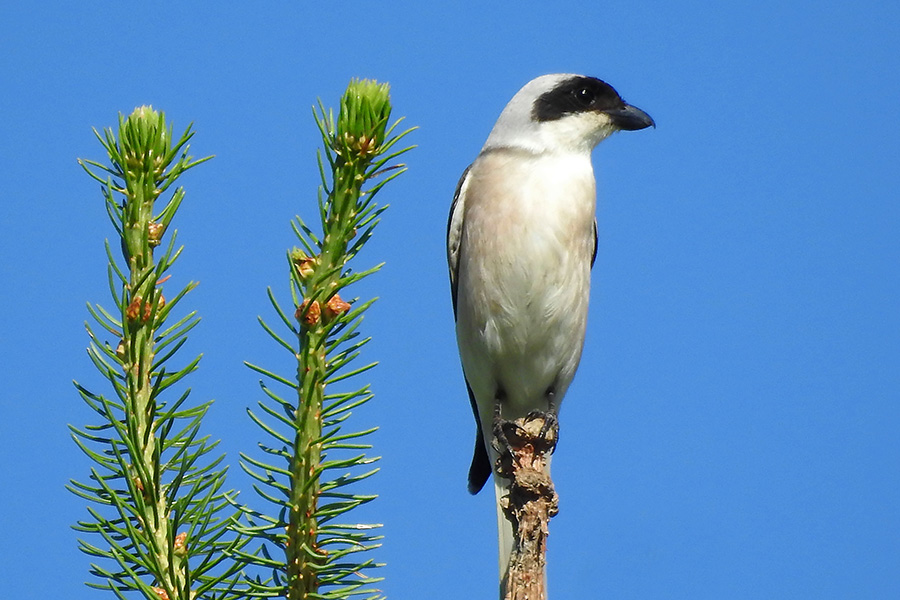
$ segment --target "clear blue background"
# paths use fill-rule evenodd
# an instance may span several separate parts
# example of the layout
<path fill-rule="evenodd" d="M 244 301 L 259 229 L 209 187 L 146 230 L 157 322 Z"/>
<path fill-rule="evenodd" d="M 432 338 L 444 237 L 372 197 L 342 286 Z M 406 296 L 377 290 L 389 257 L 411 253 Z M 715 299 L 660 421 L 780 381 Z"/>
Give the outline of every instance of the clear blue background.
<path fill-rule="evenodd" d="M 70 440 L 65 426 L 92 420 L 70 382 L 99 383 L 85 353 L 86 300 L 108 304 L 102 240 L 112 234 L 97 186 L 79 169 L 76 157 L 105 158 L 92 133 L 145 102 L 165 111 L 179 129 L 195 122 L 194 156 L 218 156 L 183 179 L 188 195 L 176 224 L 186 249 L 172 285 L 198 279 L 202 285 L 186 300 L 205 318 L 191 338 L 190 351 L 204 353 L 201 370 L 191 378 L 196 400 L 217 399 L 204 430 L 223 441 L 235 488 L 250 490 L 235 463 L 238 450 L 251 450 L 261 434 L 243 413 L 262 396 L 243 359 L 289 373 L 292 361 L 256 325 L 257 314 L 271 317 L 265 286 L 286 297 L 285 249 L 294 244 L 287 221 L 296 213 L 314 216 L 316 132 L 309 111 L 318 96 L 333 106 L 351 76 L 390 81 L 397 114 L 418 127 L 407 173 L 384 193 L 392 206 L 357 266 L 387 261 L 384 271 L 357 290 L 381 298 L 365 322 L 377 398 L 356 422 L 382 426 L 374 441 L 384 470 L 366 486 L 382 497 L 359 517 L 384 523 L 384 591 L 392 598 L 493 598 L 496 584 L 495 515 L 490 493 L 471 498 L 464 489 L 474 430 L 456 353 L 444 255 L 446 215 L 457 178 L 479 149 L 503 105 L 521 85 L 539 74 L 564 71 L 598 75 L 655 118 L 659 129 L 615 135 L 596 151 L 600 239 L 586 349 L 578 376 L 563 405 L 561 443 L 553 465 L 562 507 L 549 537 L 551 598 L 900 598 L 900 201 L 900 4 L 894 1 L 831 2 L 755 0 L 732 2 L 432 2 L 248 3 L 6 2 L 0 10 L 0 123 L 2 414 L 0 421 L 0 595 L 6 598 L 102 598 L 82 585 L 88 564 L 69 525 L 86 515 L 83 502 L 62 488 L 69 477 L 85 479 L 91 465 Z"/>

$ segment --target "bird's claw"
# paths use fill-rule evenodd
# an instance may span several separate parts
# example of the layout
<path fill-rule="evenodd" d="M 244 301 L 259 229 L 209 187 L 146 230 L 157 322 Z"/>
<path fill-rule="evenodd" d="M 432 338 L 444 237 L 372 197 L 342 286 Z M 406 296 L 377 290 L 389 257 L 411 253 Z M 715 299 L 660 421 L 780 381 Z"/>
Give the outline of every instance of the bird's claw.
<path fill-rule="evenodd" d="M 514 449 L 510 443 L 506 430 L 511 426 L 516 427 L 515 422 L 503 419 L 501 415 L 500 404 L 499 401 L 495 408 L 492 423 L 493 444 L 494 449 L 501 457 L 506 456 L 515 457 Z"/>
<path fill-rule="evenodd" d="M 543 422 L 538 438 L 544 442 L 544 452 L 549 451 L 551 454 L 555 452 L 559 437 L 559 423 L 557 415 L 554 411 L 547 411 L 533 410 L 525 416 L 526 422 L 541 419 Z"/>
<path fill-rule="evenodd" d="M 510 477 L 513 470 L 513 466 L 522 467 L 523 448 L 530 447 L 524 455 L 534 457 L 540 455 L 552 454 L 555 450 L 558 437 L 558 420 L 554 412 L 547 412 L 535 410 L 527 414 L 524 418 L 515 420 L 504 420 L 499 415 L 499 410 L 494 416 L 492 429 L 493 435 L 493 448 L 499 454 L 495 469 L 501 476 Z"/>

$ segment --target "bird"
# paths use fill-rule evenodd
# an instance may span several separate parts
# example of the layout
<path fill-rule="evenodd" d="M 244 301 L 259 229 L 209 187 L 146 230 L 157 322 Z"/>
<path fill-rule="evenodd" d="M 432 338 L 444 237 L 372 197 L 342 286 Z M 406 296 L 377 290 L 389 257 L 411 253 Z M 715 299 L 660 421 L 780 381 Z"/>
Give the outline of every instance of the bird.
<path fill-rule="evenodd" d="M 617 131 L 633 131 L 657 126 L 646 112 L 625 102 L 611 85 L 595 77 L 567 73 L 542 75 L 524 85 L 505 106 L 473 163 L 464 170 L 454 194 L 447 226 L 447 255 L 457 340 L 464 377 L 476 424 L 475 449 L 468 476 L 468 492 L 478 494 L 493 472 L 498 515 L 501 582 L 504 578 L 513 544 L 512 529 L 500 506 L 501 499 L 508 491 L 509 482 L 493 471 L 499 454 L 493 439 L 497 419 L 512 420 L 537 412 L 556 420 L 560 403 L 576 373 L 584 344 L 590 288 L 590 273 L 597 253 L 596 188 L 591 155 L 597 144 Z"/>

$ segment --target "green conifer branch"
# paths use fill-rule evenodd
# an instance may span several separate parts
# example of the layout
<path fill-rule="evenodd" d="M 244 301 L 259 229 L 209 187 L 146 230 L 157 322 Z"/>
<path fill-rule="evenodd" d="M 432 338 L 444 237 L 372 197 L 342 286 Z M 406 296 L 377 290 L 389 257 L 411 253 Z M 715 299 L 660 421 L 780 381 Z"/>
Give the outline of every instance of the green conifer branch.
<path fill-rule="evenodd" d="M 391 108 L 388 85 L 354 79 L 343 96 L 337 118 L 320 103 L 314 115 L 325 145 L 318 158 L 322 182 L 317 202 L 321 231 L 318 235 L 298 217 L 291 225 L 301 245 L 289 253 L 294 311 L 292 320 L 269 291 L 270 301 L 293 339 L 283 337 L 261 319 L 262 325 L 278 344 L 291 351 L 297 359 L 296 378 L 283 377 L 253 364 L 250 368 L 291 390 L 292 401 L 261 384 L 268 400 L 258 403 L 265 416 L 250 412 L 251 418 L 275 441 L 276 447 L 259 444 L 267 458 L 262 460 L 243 455 L 242 467 L 257 483 L 255 490 L 275 507 L 273 516 L 243 506 L 247 522 L 239 530 L 262 543 L 256 552 L 240 553 L 247 563 L 272 574 L 270 578 L 249 575 L 247 594 L 256 597 L 284 596 L 291 600 L 348 598 L 352 596 L 381 597 L 371 586 L 380 579 L 365 574 L 377 564 L 360 554 L 377 546 L 376 525 L 340 524 L 334 519 L 375 497 L 345 489 L 377 471 L 366 467 L 376 460 L 360 453 L 371 447 L 359 440 L 375 429 L 346 433 L 341 429 L 351 410 L 373 398 L 368 386 L 348 391 L 333 391 L 331 387 L 373 367 L 348 368 L 368 339 L 360 339 L 358 329 L 364 311 L 372 302 L 345 301 L 347 286 L 380 269 L 380 265 L 355 274 L 348 264 L 370 237 L 385 206 L 377 206 L 373 200 L 386 182 L 400 174 L 405 167 L 393 162 L 408 149 L 392 150 L 407 131 L 395 135 L 396 122 L 389 127 Z"/>
<path fill-rule="evenodd" d="M 93 363 L 112 386 L 114 397 L 97 394 L 76 383 L 81 398 L 101 417 L 101 424 L 71 430 L 77 445 L 96 463 L 88 483 L 71 482 L 70 490 L 93 504 L 87 507 L 91 518 L 77 523 L 76 530 L 101 537 L 102 545 L 80 541 L 82 551 L 105 561 L 91 567 L 98 580 L 88 585 L 110 590 L 118 597 L 133 590 L 150 599 L 232 598 L 229 586 L 239 566 L 227 562 L 228 553 L 244 544 L 227 527 L 231 519 L 224 483 L 225 469 L 218 466 L 222 457 L 210 459 L 207 455 L 217 444 L 200 435 L 200 423 L 211 403 L 187 406 L 188 389 L 167 403 L 161 394 L 196 369 L 200 356 L 177 368 L 168 366 L 199 319 L 193 311 L 170 325 L 165 320 L 195 283 L 189 283 L 167 302 L 162 287 L 182 249 L 175 246 L 174 230 L 165 247 L 162 241 L 185 194 L 178 186 L 159 211 L 156 202 L 184 172 L 212 157 L 194 160 L 188 155 L 191 127 L 177 140 L 163 113 L 146 106 L 136 109 L 127 119 L 120 115 L 118 133 L 110 129 L 95 133 L 108 154 L 109 165 L 87 160 L 79 161 L 91 177 L 100 182 L 107 212 L 119 237 L 124 263 L 119 265 L 107 241 L 109 287 L 116 309 L 109 311 L 98 305 L 87 306 L 92 318 L 105 334 L 112 335 L 115 347 L 95 334 L 90 324 L 86 324 L 91 340 L 88 352 Z"/>

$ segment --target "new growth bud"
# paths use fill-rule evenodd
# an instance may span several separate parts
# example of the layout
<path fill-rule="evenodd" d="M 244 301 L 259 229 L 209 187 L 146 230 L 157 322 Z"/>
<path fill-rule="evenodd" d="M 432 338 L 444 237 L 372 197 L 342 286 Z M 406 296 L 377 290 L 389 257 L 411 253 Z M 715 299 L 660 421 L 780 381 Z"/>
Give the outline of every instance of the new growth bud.
<path fill-rule="evenodd" d="M 164 232 L 164 226 L 160 223 L 152 222 L 148 224 L 148 242 L 151 248 L 160 245 L 161 239 Z"/>
<path fill-rule="evenodd" d="M 308 256 L 302 249 L 294 247 L 290 254 L 290 258 L 300 278 L 305 280 L 314 273 L 318 262 L 317 258 Z"/>
<path fill-rule="evenodd" d="M 391 112 L 389 84 L 364 79 L 351 81 L 342 99 L 337 125 L 336 152 L 348 161 L 354 162 L 358 161 L 367 162 L 377 155 L 379 149 L 384 141 L 387 126 Z"/>
<path fill-rule="evenodd" d="M 321 315 L 321 307 L 318 301 L 313 301 L 310 305 L 308 300 L 304 300 L 295 312 L 295 318 L 299 320 L 305 327 L 312 327 L 318 323 Z"/>
<path fill-rule="evenodd" d="M 350 304 L 342 300 L 338 294 L 334 294 L 326 304 L 326 317 L 330 320 L 350 310 L 351 306 Z"/>

